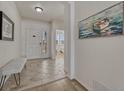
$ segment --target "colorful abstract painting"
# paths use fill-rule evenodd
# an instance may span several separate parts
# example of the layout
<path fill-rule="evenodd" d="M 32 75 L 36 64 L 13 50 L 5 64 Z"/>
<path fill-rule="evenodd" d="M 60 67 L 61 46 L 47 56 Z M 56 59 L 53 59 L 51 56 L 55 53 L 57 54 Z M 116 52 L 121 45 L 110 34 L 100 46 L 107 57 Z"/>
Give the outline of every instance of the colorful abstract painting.
<path fill-rule="evenodd" d="M 110 36 L 119 35 L 123 34 L 123 2 L 122 2 L 120 3 L 119 3 L 102 11 L 85 19 L 79 22 L 79 37 L 80 39 L 93 37 L 97 37 Z"/>

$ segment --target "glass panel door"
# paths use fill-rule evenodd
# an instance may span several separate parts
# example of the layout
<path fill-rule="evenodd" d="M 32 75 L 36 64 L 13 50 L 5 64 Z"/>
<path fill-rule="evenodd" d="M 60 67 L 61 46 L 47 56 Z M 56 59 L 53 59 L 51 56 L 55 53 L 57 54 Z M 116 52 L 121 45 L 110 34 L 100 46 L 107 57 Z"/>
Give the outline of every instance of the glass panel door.
<path fill-rule="evenodd" d="M 45 55 L 46 55 L 48 51 L 47 48 L 47 44 L 48 46 L 47 41 L 47 33 L 48 32 L 44 31 L 42 33 L 42 48 L 41 46 L 42 50 L 42 54 Z"/>

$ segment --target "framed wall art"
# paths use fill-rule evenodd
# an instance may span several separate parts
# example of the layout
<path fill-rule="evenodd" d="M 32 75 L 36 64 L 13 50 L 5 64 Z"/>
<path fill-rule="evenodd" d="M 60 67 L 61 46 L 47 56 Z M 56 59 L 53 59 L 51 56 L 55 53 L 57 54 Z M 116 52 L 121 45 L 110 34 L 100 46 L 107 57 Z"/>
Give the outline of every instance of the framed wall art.
<path fill-rule="evenodd" d="M 123 34 L 123 2 L 121 2 L 108 8 L 100 12 L 85 19 L 79 22 L 79 39 L 89 38 L 93 37 L 97 37 L 112 36 L 119 35 Z"/>
<path fill-rule="evenodd" d="M 0 40 L 13 41 L 14 39 L 14 24 L 12 20 L 6 15 L 1 11 L 0 12 Z"/>

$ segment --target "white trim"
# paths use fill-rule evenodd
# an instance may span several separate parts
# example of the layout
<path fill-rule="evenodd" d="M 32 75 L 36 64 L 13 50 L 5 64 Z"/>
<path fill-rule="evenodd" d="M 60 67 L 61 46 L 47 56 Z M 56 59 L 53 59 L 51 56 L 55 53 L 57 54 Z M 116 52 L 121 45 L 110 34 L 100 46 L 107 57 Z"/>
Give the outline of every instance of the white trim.
<path fill-rule="evenodd" d="M 65 57 L 64 61 L 65 65 L 65 69 L 67 73 L 67 75 L 70 79 L 74 79 L 75 78 L 74 74 L 75 76 L 75 49 L 74 51 L 75 47 L 75 40 L 74 36 L 75 32 L 74 34 L 75 28 L 75 2 L 71 1 L 73 2 L 64 2 L 66 10 L 65 8 L 65 24 L 66 22 L 65 27 L 65 47 L 64 45 L 65 53 L 64 51 L 65 55 L 64 53 Z M 66 14 L 67 13 L 69 14 Z"/>
<path fill-rule="evenodd" d="M 71 57 L 70 62 L 71 60 L 70 64 L 71 62 L 71 69 L 70 67 L 71 71 L 71 75 L 70 73 L 71 77 L 70 75 L 71 79 L 74 79 L 75 69 L 75 36 L 74 38 L 75 34 L 75 31 L 74 33 L 75 29 L 75 2 L 71 1 L 73 2 L 70 2 L 70 23 L 71 37 L 71 48 L 70 53 Z"/>

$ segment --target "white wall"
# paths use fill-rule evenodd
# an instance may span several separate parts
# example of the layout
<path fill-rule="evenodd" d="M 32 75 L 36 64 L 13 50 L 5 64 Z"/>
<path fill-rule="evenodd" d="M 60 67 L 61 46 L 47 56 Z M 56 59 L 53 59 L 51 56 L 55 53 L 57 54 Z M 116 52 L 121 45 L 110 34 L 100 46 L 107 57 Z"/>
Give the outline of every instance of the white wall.
<path fill-rule="evenodd" d="M 124 36 L 106 37 L 97 38 L 85 39 L 79 40 L 78 37 L 78 22 L 83 19 L 108 7 L 112 5 L 118 3 L 116 2 L 97 2 L 99 1 L 90 2 L 86 1 L 88 2 L 76 2 L 76 8 L 75 6 L 76 12 L 76 23 L 76 40 L 75 44 L 76 46 L 75 50 L 76 54 L 75 66 L 75 76 L 78 81 L 83 85 L 90 90 L 124 90 L 124 42 Z"/>
<path fill-rule="evenodd" d="M 21 54 L 24 56 L 26 56 L 26 33 L 27 29 L 41 29 L 43 31 L 47 31 L 48 33 L 48 52 L 47 57 L 50 57 L 51 51 L 51 47 L 50 42 L 51 44 L 51 38 L 50 40 L 51 36 L 50 34 L 51 32 L 51 28 L 49 27 L 51 27 L 50 23 L 42 21 L 35 20 L 29 19 L 27 19 L 23 18 L 21 22 L 22 23 L 21 30 L 22 30 L 21 33 L 22 46 L 20 47 L 22 47 L 21 50 L 22 50 Z"/>
<path fill-rule="evenodd" d="M 4 65 L 10 60 L 16 57 L 19 57 L 20 55 L 20 17 L 17 10 L 16 6 L 14 2 L 0 1 L 0 11 L 2 11 L 15 23 L 14 32 L 14 41 L 4 41 L 0 40 L 0 66 Z"/>
<path fill-rule="evenodd" d="M 70 35 L 71 29 L 70 21 L 71 23 L 70 18 L 71 14 L 70 16 L 70 12 L 71 8 L 70 10 L 70 4 L 66 3 L 65 2 L 65 7 L 64 11 L 65 15 L 64 22 L 65 23 L 64 26 L 65 24 L 64 28 L 65 26 L 64 31 L 65 31 L 64 34 L 65 34 L 64 41 L 65 39 L 64 44 L 64 69 L 66 73 L 67 71 L 67 75 L 70 79 L 71 77 L 70 78 L 71 74 L 71 68 L 70 70 L 71 66 L 71 62 L 70 58 L 71 58 L 70 54 L 71 52 L 70 51 L 71 47 L 70 49 L 71 43 L 71 35 L 70 37 L 71 33 Z"/>
<path fill-rule="evenodd" d="M 57 28 L 59 30 L 64 30 L 64 22 L 62 21 L 57 20 L 53 20 L 51 23 L 51 55 L 52 59 L 55 59 L 56 55 L 56 32 Z"/>

